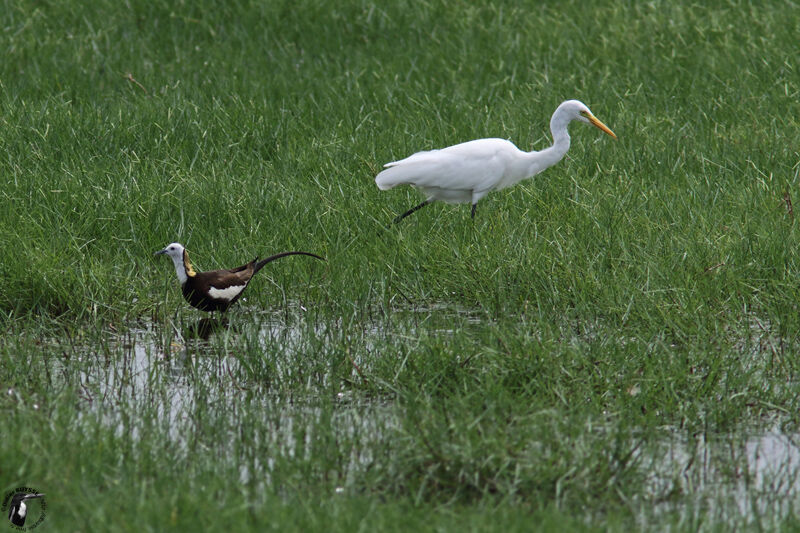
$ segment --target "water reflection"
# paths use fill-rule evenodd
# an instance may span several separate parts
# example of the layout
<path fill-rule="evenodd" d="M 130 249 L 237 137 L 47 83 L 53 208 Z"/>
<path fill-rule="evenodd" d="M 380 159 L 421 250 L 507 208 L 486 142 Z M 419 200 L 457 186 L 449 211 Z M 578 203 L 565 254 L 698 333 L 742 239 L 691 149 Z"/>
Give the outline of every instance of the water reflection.
<path fill-rule="evenodd" d="M 203 318 L 192 324 L 184 329 L 183 336 L 188 339 L 195 338 L 203 340 L 208 340 L 212 333 L 223 330 L 229 326 L 229 321 L 227 317 L 223 316 L 221 317 L 209 317 Z"/>
<path fill-rule="evenodd" d="M 659 503 L 651 514 L 672 510 L 676 502 L 689 520 L 714 516 L 725 523 L 736 517 L 745 517 L 747 522 L 754 518 L 768 516 L 781 517 L 800 511 L 800 448 L 797 434 L 786 433 L 779 426 L 767 429 L 743 430 L 734 434 L 700 435 L 690 439 L 680 436 L 677 431 L 671 436 L 656 442 L 641 459 L 643 471 L 648 475 L 649 498 Z M 686 498 L 695 503 L 690 506 L 685 506 Z"/>

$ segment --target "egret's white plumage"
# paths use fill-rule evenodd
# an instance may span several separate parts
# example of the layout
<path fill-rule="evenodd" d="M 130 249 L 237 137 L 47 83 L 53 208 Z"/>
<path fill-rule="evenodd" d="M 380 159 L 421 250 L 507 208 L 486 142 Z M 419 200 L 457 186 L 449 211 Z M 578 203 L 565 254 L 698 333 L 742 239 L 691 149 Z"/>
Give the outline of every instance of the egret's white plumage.
<path fill-rule="evenodd" d="M 568 123 L 574 120 L 592 124 L 616 139 L 615 134 L 594 116 L 586 105 L 576 100 L 567 100 L 560 105 L 551 117 L 550 126 L 554 142 L 552 146 L 541 151 L 524 152 L 508 140 L 493 138 L 475 140 L 436 150 L 418 152 L 404 159 L 386 164 L 385 169 L 376 176 L 376 185 L 383 191 L 399 185 L 411 185 L 421 190 L 426 196 L 426 201 L 396 218 L 396 222 L 432 201 L 439 200 L 449 203 L 471 203 L 473 217 L 476 203 L 491 191 L 503 189 L 535 175 L 561 160 L 569 149 L 570 139 L 567 128 Z"/>

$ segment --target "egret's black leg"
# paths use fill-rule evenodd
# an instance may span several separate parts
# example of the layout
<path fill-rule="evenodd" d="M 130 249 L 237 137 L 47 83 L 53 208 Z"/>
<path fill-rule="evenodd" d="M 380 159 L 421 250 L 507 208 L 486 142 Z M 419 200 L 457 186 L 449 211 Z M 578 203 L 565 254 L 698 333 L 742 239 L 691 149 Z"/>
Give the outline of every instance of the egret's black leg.
<path fill-rule="evenodd" d="M 471 217 L 474 221 L 476 210 L 476 205 L 478 204 L 472 204 L 471 211 Z"/>
<path fill-rule="evenodd" d="M 426 200 L 398 216 L 394 219 L 394 223 L 399 223 L 403 219 L 408 216 L 412 214 L 423 207 L 429 204 L 434 200 L 431 199 L 426 199 Z"/>

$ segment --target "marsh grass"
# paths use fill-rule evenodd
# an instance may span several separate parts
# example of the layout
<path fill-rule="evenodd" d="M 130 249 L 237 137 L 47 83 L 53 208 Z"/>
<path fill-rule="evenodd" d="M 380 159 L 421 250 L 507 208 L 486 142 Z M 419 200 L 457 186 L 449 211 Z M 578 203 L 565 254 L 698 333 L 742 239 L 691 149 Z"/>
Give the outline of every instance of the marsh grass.
<path fill-rule="evenodd" d="M 625 3 L 406 2 L 105 2 L 6 2 L 0 10 L 0 203 L 0 279 L 1 478 L 4 491 L 30 485 L 48 493 L 48 521 L 56 529 L 241 529 L 354 530 L 706 529 L 797 527 L 795 443 L 798 403 L 797 224 L 794 220 L 800 174 L 796 7 L 787 2 Z M 465 206 L 433 205 L 388 229 L 393 216 L 420 201 L 413 190 L 377 191 L 373 179 L 385 161 L 479 137 L 508 137 L 526 150 L 549 145 L 548 119 L 560 100 L 579 97 L 620 136 L 617 142 L 579 124 L 571 128 L 573 144 L 565 161 L 531 181 L 485 198 L 473 223 Z M 279 251 L 298 249 L 326 255 L 326 264 L 291 257 L 272 264 L 255 278 L 242 302 L 206 341 L 191 333 L 201 317 L 181 300 L 172 266 L 151 253 L 176 239 L 186 245 L 199 269 L 229 267 Z M 765 474 L 745 450 L 767 427 L 788 441 L 777 457 L 784 470 Z M 660 457 L 675 442 L 688 452 L 666 465 Z"/>

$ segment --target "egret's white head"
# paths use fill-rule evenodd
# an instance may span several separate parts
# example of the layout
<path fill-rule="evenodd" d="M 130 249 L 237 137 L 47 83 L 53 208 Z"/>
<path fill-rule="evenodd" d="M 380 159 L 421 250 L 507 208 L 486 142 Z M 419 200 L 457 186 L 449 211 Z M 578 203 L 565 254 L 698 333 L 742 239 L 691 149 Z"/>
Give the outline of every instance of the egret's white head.
<path fill-rule="evenodd" d="M 557 113 L 568 121 L 577 120 L 594 126 L 616 139 L 616 135 L 609 128 L 593 115 L 587 106 L 578 100 L 566 100 L 557 108 L 554 119 Z"/>
<path fill-rule="evenodd" d="M 171 258 L 175 267 L 177 275 L 181 284 L 185 283 L 190 275 L 194 277 L 195 273 L 189 260 L 184 246 L 174 241 L 163 249 L 158 251 L 153 255 L 166 255 Z"/>
<path fill-rule="evenodd" d="M 577 120 L 588 123 L 585 113 L 591 114 L 589 108 L 581 102 L 577 100 L 568 100 L 561 103 L 556 111 L 562 110 L 562 113 L 566 113 L 572 120 Z"/>

